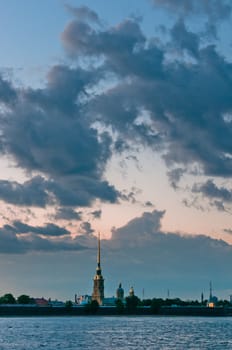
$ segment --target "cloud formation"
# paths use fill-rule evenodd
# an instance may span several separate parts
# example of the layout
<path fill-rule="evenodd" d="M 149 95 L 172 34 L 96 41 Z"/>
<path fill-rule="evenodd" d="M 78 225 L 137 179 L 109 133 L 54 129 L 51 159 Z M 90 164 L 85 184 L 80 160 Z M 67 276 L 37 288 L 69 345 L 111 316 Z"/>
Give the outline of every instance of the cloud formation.
<path fill-rule="evenodd" d="M 86 245 L 79 242 L 79 239 L 71 237 L 70 232 L 64 228 L 51 223 L 49 223 L 43 226 L 34 226 L 28 225 L 20 221 L 15 221 L 10 225 L 4 225 L 0 230 L 1 245 L 0 249 L 0 253 L 9 254 L 23 254 L 35 252 L 46 252 L 48 253 L 62 251 L 77 251 L 89 248 Z"/>
<path fill-rule="evenodd" d="M 106 164 L 111 155 L 110 145 L 111 141 L 109 135 L 103 133 L 100 138 L 97 132 L 84 117 L 84 111 L 80 112 L 81 104 L 78 100 L 85 91 L 86 86 L 93 84 L 97 76 L 97 72 L 88 72 L 80 68 L 72 69 L 66 66 L 55 66 L 49 71 L 46 88 L 38 90 L 9 88 L 3 92 L 8 97 L 1 95 L 5 106 L 1 111 L 1 131 L 2 135 L 1 144 L 2 152 L 13 159 L 17 166 L 28 172 L 38 172 L 45 175 L 47 180 L 38 175 L 22 185 L 1 180 L 1 186 L 0 197 L 10 203 L 22 205 L 32 205 L 44 207 L 50 200 L 48 192 L 52 193 L 59 205 L 88 206 L 97 198 L 111 202 L 116 202 L 119 194 L 112 185 L 103 179 Z M 20 191 L 24 192 L 21 196 Z"/>
<path fill-rule="evenodd" d="M 136 293 L 140 296 L 141 290 L 145 288 L 147 296 L 164 296 L 166 289 L 171 289 L 172 296 L 194 295 L 199 298 L 201 291 L 207 288 L 209 280 L 213 280 L 214 285 L 224 289 L 230 288 L 230 280 L 232 257 L 232 246 L 222 240 L 215 239 L 202 235 L 187 235 L 165 232 L 162 228 L 162 222 L 165 212 L 155 210 L 151 212 L 145 212 L 139 217 L 134 218 L 122 227 L 113 229 L 111 240 L 102 240 L 102 262 L 103 274 L 106 279 L 106 290 L 114 292 L 119 280 L 122 282 L 124 287 L 134 285 Z M 0 229 L 1 243 L 0 252 L 6 254 L 25 254 L 34 252 L 47 253 L 54 253 L 53 258 L 55 262 L 57 253 L 62 252 L 62 256 L 66 257 L 76 264 L 75 270 L 77 274 L 79 283 L 88 286 L 95 269 L 95 260 L 97 252 L 97 239 L 93 235 L 90 223 L 86 222 L 81 223 L 80 235 L 75 238 L 71 238 L 68 232 L 61 227 L 48 225 L 37 227 L 30 226 L 16 220 L 12 225 L 6 225 Z M 226 229 L 226 233 L 231 233 L 231 229 Z M 69 254 L 76 251 L 75 256 Z M 85 265 L 85 273 L 82 272 Z"/>
<path fill-rule="evenodd" d="M 67 207 L 62 207 L 57 209 L 55 214 L 54 217 L 55 220 L 81 220 L 82 217 L 82 213 L 80 212 L 76 212 L 73 208 Z"/>
<path fill-rule="evenodd" d="M 193 173 L 191 168 L 194 164 L 198 172 L 208 176 L 223 177 L 232 177 L 232 153 L 231 140 L 232 134 L 231 119 L 227 117 L 231 113 L 232 89 L 232 64 L 221 55 L 214 45 L 201 45 L 201 34 L 190 31 L 186 26 L 183 20 L 178 20 L 170 30 L 170 42 L 166 45 L 161 45 L 152 38 L 145 37 L 139 24 L 133 19 L 126 20 L 114 27 L 104 29 L 93 27 L 82 19 L 76 17 L 66 28 L 63 33 L 62 38 L 65 47 L 75 55 L 87 57 L 101 58 L 101 70 L 115 77 L 115 84 L 91 100 L 89 106 L 89 116 L 96 115 L 100 123 L 113 127 L 121 135 L 123 140 L 133 140 L 163 152 L 163 157 L 169 169 L 168 174 L 177 176 L 178 170 L 178 181 L 185 172 Z M 227 8 L 227 2 L 220 3 L 216 1 L 212 3 L 194 1 L 188 4 L 195 11 L 223 14 L 223 9 Z M 174 53 L 174 49 L 179 53 L 177 58 Z M 79 25 L 83 29 L 79 36 Z M 171 2 L 177 6 L 180 2 Z M 116 46 L 121 49 L 116 50 Z"/>
<path fill-rule="evenodd" d="M 153 290 L 164 290 L 170 288 L 174 290 L 175 295 L 180 295 L 183 291 L 198 291 L 200 298 L 200 291 L 208 285 L 210 279 L 212 278 L 215 285 L 221 285 L 222 288 L 230 285 L 226 282 L 230 279 L 230 268 L 232 261 L 232 246 L 228 244 L 224 241 L 211 238 L 204 235 L 186 235 L 175 233 L 164 232 L 161 227 L 161 222 L 165 213 L 155 210 L 150 213 L 146 212 L 140 217 L 135 218 L 122 227 L 113 230 L 112 239 L 106 248 L 114 250 L 106 254 L 110 262 L 114 253 L 114 265 L 110 264 L 110 267 L 117 277 L 126 282 L 137 284 L 137 288 L 151 290 L 151 281 L 154 281 L 153 286 Z"/>
<path fill-rule="evenodd" d="M 178 0 L 151 0 L 155 5 L 168 10 L 172 12 L 176 12 L 177 14 L 186 15 L 207 15 L 210 19 L 215 20 L 220 20 L 227 19 L 231 14 L 231 10 L 232 8 L 230 0 L 190 0 L 186 1 Z"/>
<path fill-rule="evenodd" d="M 72 208 L 90 206 L 97 200 L 114 203 L 127 198 L 105 179 L 107 165 L 114 153 L 138 147 L 148 147 L 155 152 L 159 152 L 165 161 L 171 185 L 175 188 L 183 175 L 188 173 L 201 174 L 212 177 L 230 178 L 232 174 L 232 125 L 231 121 L 232 99 L 232 63 L 222 55 L 216 46 L 202 43 L 202 35 L 187 27 L 183 19 L 178 19 L 171 28 L 167 30 L 169 39 L 165 42 L 159 37 L 150 37 L 143 32 L 141 23 L 132 18 L 128 18 L 113 26 L 103 26 L 97 13 L 87 7 L 67 7 L 73 17 L 64 29 L 61 38 L 65 49 L 73 63 L 55 65 L 50 69 L 44 86 L 39 89 L 15 87 L 9 82 L 0 77 L 0 110 L 1 134 L 0 149 L 2 153 L 27 173 L 30 179 L 23 183 L 0 180 L 0 198 L 9 203 L 22 206 L 35 206 L 44 208 L 48 205 Z M 153 0 L 155 4 L 187 13 L 206 13 L 213 18 L 224 18 L 231 13 L 231 4 L 226 1 L 204 1 L 190 0 L 185 7 L 181 1 L 163 1 Z M 216 197 L 217 201 L 226 199 Z"/>
<path fill-rule="evenodd" d="M 15 181 L 0 180 L 0 199 L 8 203 L 13 204 L 20 206 L 27 206 L 44 207 L 48 204 L 52 202 L 51 198 L 46 190 L 46 182 L 41 176 L 37 176 L 21 184 Z"/>
<path fill-rule="evenodd" d="M 12 226 L 8 225 L 4 227 L 10 229 L 16 233 L 17 234 L 33 233 L 44 236 L 52 236 L 56 237 L 61 236 L 70 235 L 70 232 L 64 228 L 58 226 L 52 223 L 49 223 L 44 226 L 32 226 L 24 223 L 20 221 L 16 220 L 17 221 L 14 221 Z"/>
<path fill-rule="evenodd" d="M 232 190 L 229 190 L 225 187 L 219 187 L 214 183 L 212 179 L 211 179 L 201 184 L 195 184 L 193 187 L 193 192 L 197 193 L 201 193 L 206 196 L 210 198 L 220 199 L 226 202 L 232 202 Z"/>
<path fill-rule="evenodd" d="M 231 188 L 229 188 L 222 186 L 220 187 L 216 185 L 212 179 L 208 179 L 205 183 L 195 183 L 192 189 L 192 192 L 196 194 L 198 193 L 209 200 L 211 205 L 215 207 L 220 211 L 228 211 L 227 206 L 230 206 L 232 203 L 232 192 Z"/>

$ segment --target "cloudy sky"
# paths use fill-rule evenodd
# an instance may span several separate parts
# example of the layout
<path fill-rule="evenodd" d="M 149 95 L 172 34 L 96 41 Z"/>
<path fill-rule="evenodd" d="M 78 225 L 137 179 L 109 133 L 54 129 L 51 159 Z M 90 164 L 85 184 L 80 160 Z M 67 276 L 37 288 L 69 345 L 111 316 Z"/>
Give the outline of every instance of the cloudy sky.
<path fill-rule="evenodd" d="M 0 202 L 1 212 L 0 235 L 0 264 L 1 294 L 12 292 L 15 296 L 24 293 L 36 296 L 69 299 L 76 293 L 91 293 L 96 264 L 96 235 L 99 230 L 102 236 L 102 261 L 106 295 L 113 295 L 120 281 L 127 292 L 132 284 L 138 296 L 142 297 L 143 288 L 146 297 L 166 297 L 168 288 L 171 296 L 199 298 L 202 291 L 208 296 L 208 282 L 212 279 L 215 295 L 228 298 L 232 291 L 231 265 L 232 259 L 232 56 L 231 44 L 232 5 L 230 0 L 125 0 L 111 2 L 104 0 L 20 0 L 0 0 L 0 41 L 1 47 L 0 70 Z"/>

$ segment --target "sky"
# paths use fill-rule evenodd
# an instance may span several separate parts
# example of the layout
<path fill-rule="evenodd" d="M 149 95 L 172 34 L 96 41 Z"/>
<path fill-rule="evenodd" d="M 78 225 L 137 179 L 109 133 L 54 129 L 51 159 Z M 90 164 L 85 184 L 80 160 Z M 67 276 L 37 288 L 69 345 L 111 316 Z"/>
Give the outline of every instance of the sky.
<path fill-rule="evenodd" d="M 62 299 L 74 299 L 75 294 L 91 294 L 96 265 L 97 233 L 102 232 L 102 265 L 106 296 L 113 296 L 120 281 L 127 293 L 132 285 L 139 297 L 158 297 L 176 297 L 200 299 L 201 291 L 208 297 L 210 280 L 215 294 L 227 300 L 232 292 L 231 266 L 232 256 L 232 44 L 230 37 L 232 5 L 229 0 L 123 0 L 109 3 L 105 0 L 39 0 L 0 0 L 0 205 L 1 211 L 0 234 L 0 262 L 1 294 L 11 292 L 16 296 L 24 294 Z"/>

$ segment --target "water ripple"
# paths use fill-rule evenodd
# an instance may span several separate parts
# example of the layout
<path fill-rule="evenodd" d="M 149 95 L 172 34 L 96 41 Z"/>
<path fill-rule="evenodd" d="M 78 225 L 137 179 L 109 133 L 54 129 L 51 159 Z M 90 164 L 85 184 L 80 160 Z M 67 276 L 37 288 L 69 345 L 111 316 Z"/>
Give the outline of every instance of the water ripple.
<path fill-rule="evenodd" d="M 36 350 L 40 349 L 53 350 L 75 350 L 79 349 L 106 350 L 112 349 L 123 350 L 139 350 L 143 349 L 150 350 L 170 350 L 175 349 L 182 350 L 217 350 L 221 349 L 223 350 L 232 349 L 232 341 L 231 337 L 232 323 L 232 318 L 202 318 L 180 317 L 59 317 L 53 317 L 47 318 L 0 318 L 0 350 Z"/>

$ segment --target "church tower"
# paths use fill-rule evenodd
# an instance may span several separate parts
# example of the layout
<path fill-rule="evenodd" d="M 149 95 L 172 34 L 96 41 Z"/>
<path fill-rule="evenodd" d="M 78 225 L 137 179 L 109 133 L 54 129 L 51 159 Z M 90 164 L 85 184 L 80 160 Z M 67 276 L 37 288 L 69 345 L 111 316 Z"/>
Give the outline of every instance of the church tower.
<path fill-rule="evenodd" d="M 104 294 L 104 279 L 101 272 L 101 266 L 100 257 L 101 259 L 100 250 L 100 234 L 98 234 L 98 245 L 97 264 L 96 273 L 93 280 L 94 281 L 92 297 L 92 300 L 96 300 L 101 306 L 103 304 Z"/>

